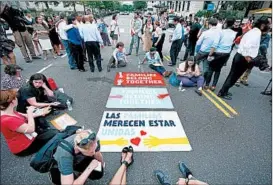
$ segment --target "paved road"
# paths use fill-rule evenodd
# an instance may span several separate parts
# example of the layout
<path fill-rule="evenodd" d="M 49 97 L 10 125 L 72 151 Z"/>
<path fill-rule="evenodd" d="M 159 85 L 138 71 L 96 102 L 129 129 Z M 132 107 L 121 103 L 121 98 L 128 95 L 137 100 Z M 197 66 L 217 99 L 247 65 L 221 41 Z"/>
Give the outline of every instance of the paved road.
<path fill-rule="evenodd" d="M 128 184 L 157 184 L 156 180 L 152 174 L 153 170 L 160 169 L 167 171 L 174 184 L 180 176 L 178 168 L 178 161 L 185 161 L 192 170 L 195 177 L 212 184 L 271 184 L 272 144 L 272 130 L 270 97 L 259 94 L 265 87 L 272 74 L 261 73 L 255 68 L 249 79 L 250 87 L 233 87 L 231 91 L 234 95 L 232 100 L 227 102 L 240 114 L 232 118 L 228 118 L 205 97 L 198 97 L 191 88 L 183 92 L 178 92 L 177 88 L 167 85 L 172 100 L 193 149 L 191 152 L 141 152 L 135 154 L 135 163 L 129 170 L 127 180 Z M 113 70 L 109 73 L 106 72 L 106 65 L 112 51 L 112 47 L 106 47 L 102 52 L 104 69 L 100 74 L 97 70 L 94 74 L 89 72 L 83 73 L 70 70 L 67 63 L 67 58 L 59 58 L 55 60 L 49 57 L 49 61 L 37 60 L 30 64 L 25 64 L 17 47 L 16 51 L 18 63 L 24 68 L 23 74 L 27 79 L 32 74 L 51 64 L 53 65 L 43 72 L 48 77 L 53 77 L 75 101 L 73 111 L 69 112 L 80 124 L 98 131 L 103 112 L 107 110 L 105 106 L 117 70 Z M 2 136 L 1 145 L 1 184 L 49 184 L 50 182 L 47 174 L 41 174 L 37 173 L 29 167 L 30 157 L 19 158 L 12 155 L 9 151 Z M 95 182 L 88 181 L 87 184 L 107 184 L 118 168 L 120 157 L 120 153 L 104 153 L 106 164 L 105 176 L 102 180 Z M 132 15 L 128 16 L 119 16 L 119 26 L 125 30 L 121 35 L 121 39 L 127 47 L 130 41 L 129 28 L 129 21 Z M 131 62 L 129 66 L 119 71 L 151 71 L 145 64 L 142 68 L 138 68 L 138 58 L 134 55 L 129 58 Z M 227 66 L 223 69 L 218 88 L 222 85 L 229 71 L 232 57 Z M 164 55 L 169 55 L 170 44 L 165 41 L 164 50 Z"/>

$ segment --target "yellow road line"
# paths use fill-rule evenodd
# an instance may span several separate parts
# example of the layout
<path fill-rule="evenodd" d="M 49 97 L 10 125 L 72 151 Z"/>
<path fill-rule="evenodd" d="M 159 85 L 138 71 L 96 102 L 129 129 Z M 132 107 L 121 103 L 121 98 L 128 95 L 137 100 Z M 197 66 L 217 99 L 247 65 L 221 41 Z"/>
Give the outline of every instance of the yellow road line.
<path fill-rule="evenodd" d="M 171 60 L 171 57 L 169 56 L 166 57 L 170 60 Z"/>
<path fill-rule="evenodd" d="M 170 60 L 166 57 L 168 56 L 164 56 L 164 58 L 168 61 Z"/>
<path fill-rule="evenodd" d="M 203 90 L 202 89 L 202 94 L 204 94 L 208 100 L 209 100 L 222 112 L 228 117 L 231 118 L 233 118 L 225 109 L 214 100 Z"/>
<path fill-rule="evenodd" d="M 234 109 L 224 101 L 220 98 L 214 93 L 210 90 L 207 90 L 209 93 L 221 103 L 231 112 L 235 115 L 239 115 L 238 114 L 235 109 Z"/>

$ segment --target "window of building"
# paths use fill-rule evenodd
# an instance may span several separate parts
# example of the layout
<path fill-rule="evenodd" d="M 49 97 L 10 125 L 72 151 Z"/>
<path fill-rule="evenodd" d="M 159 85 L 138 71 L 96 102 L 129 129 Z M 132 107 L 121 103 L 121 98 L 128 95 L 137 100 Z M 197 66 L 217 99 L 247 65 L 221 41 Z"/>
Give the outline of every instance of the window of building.
<path fill-rule="evenodd" d="M 185 1 L 183 1 L 182 10 L 183 12 L 185 8 Z"/>
<path fill-rule="evenodd" d="M 187 7 L 187 11 L 189 11 L 190 7 L 190 1 L 188 1 Z"/>

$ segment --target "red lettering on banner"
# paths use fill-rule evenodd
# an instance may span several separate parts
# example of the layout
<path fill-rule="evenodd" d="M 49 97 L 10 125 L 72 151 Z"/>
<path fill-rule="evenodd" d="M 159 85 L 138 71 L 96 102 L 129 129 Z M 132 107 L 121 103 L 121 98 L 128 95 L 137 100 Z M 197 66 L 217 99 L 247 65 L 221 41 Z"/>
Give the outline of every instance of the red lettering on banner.
<path fill-rule="evenodd" d="M 158 73 L 147 73 L 129 72 L 118 72 L 116 75 L 114 82 L 114 85 L 121 86 L 165 86 L 165 82 L 163 76 Z"/>

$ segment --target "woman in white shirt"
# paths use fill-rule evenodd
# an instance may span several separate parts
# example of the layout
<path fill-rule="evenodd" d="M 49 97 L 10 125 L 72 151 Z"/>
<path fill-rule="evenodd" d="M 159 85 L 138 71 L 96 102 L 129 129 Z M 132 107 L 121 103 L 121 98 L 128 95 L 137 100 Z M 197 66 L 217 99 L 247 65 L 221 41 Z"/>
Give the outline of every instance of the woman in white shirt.
<path fill-rule="evenodd" d="M 144 25 L 143 33 L 144 31 L 143 38 L 143 51 L 148 52 L 149 52 L 150 48 L 151 50 L 152 44 L 152 38 L 153 26 L 151 22 L 151 21 L 148 20 L 145 26 Z"/>
<path fill-rule="evenodd" d="M 153 47 L 155 47 L 159 54 L 162 61 L 163 61 L 163 56 L 162 51 L 163 45 L 165 38 L 165 33 L 163 33 L 162 28 L 161 29 L 159 21 L 155 21 L 155 31 L 153 33 Z"/>
<path fill-rule="evenodd" d="M 203 76 L 201 76 L 200 70 L 198 64 L 196 64 L 193 56 L 189 56 L 185 63 L 181 63 L 177 69 L 178 79 L 179 80 L 181 81 L 180 85 L 186 87 L 193 87 L 197 86 L 197 89 L 194 91 L 200 96 L 202 96 L 202 88 L 204 83 L 204 79 Z"/>
<path fill-rule="evenodd" d="M 113 15 L 112 18 L 111 24 L 110 25 L 110 29 L 111 33 L 110 31 L 110 36 L 112 39 L 112 45 L 115 46 L 117 42 L 118 38 L 120 35 L 119 27 L 117 21 L 117 15 Z"/>

